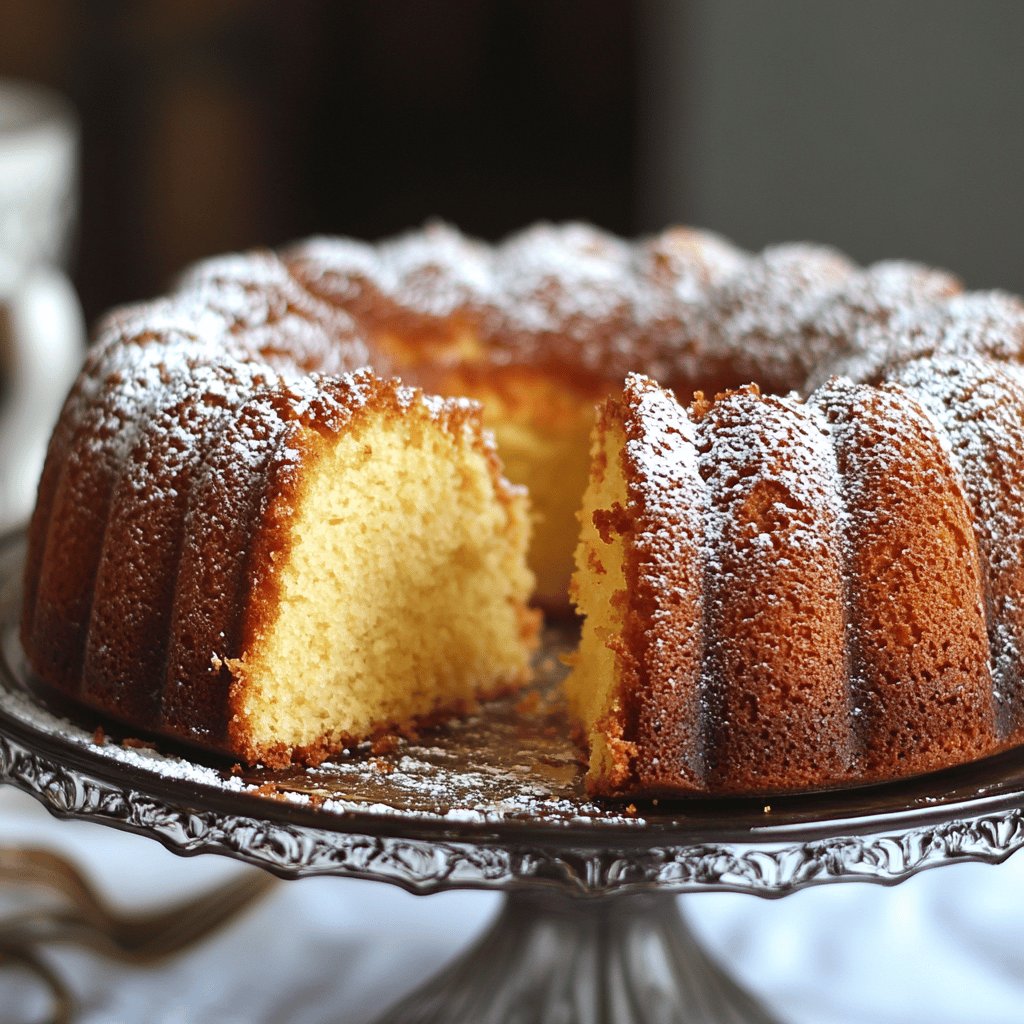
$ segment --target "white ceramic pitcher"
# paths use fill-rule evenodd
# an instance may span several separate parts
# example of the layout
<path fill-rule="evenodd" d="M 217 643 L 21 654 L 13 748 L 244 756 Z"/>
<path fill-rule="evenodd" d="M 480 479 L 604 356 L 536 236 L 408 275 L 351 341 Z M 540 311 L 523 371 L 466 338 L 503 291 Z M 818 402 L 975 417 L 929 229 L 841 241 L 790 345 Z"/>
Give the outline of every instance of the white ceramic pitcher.
<path fill-rule="evenodd" d="M 74 226 L 77 191 L 77 125 L 71 110 L 58 96 L 34 85 L 0 81 L 0 381 L 0 531 L 22 524 L 30 513 L 49 434 L 84 352 L 85 331 L 81 306 L 64 270 Z"/>

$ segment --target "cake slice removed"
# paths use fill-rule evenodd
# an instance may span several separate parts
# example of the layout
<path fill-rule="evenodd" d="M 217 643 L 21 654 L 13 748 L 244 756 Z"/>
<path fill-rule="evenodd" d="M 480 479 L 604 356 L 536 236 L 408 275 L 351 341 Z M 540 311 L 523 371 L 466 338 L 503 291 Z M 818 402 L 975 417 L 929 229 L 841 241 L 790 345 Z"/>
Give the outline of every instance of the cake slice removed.
<path fill-rule="evenodd" d="M 702 483 L 698 473 L 692 421 L 673 396 L 642 375 L 629 375 L 622 393 L 601 404 L 592 437 L 592 468 L 580 515 L 581 529 L 572 588 L 573 601 L 585 619 L 580 646 L 565 685 L 570 708 L 589 753 L 588 790 L 603 795 L 702 791 L 700 691 L 702 651 Z"/>
<path fill-rule="evenodd" d="M 480 427 L 479 406 L 464 400 L 441 401 L 366 373 L 324 384 L 332 409 L 307 420 L 301 410 L 286 432 L 285 447 L 295 453 L 267 484 L 268 500 L 252 553 L 253 587 L 241 627 L 239 653 L 222 657 L 230 676 L 230 745 L 247 761 L 278 765 L 294 760 L 314 763 L 350 744 L 386 730 L 407 730 L 418 724 L 472 708 L 477 700 L 519 687 L 530 678 L 529 658 L 537 640 L 538 616 L 525 606 L 534 582 L 525 561 L 528 538 L 527 498 L 503 478 L 491 439 Z"/>
<path fill-rule="evenodd" d="M 606 385 L 598 386 L 522 366 L 488 367 L 483 371 L 477 367 L 446 368 L 433 374 L 427 386 L 444 395 L 467 395 L 483 404 L 485 425 L 494 433 L 508 478 L 528 488 L 534 524 L 529 563 L 537 579 L 533 601 L 547 612 L 564 617 L 571 612 L 568 599 L 568 585 L 573 565 L 573 550 L 578 536 L 577 509 L 589 475 L 588 442 L 594 418 L 594 405 L 610 391 Z"/>

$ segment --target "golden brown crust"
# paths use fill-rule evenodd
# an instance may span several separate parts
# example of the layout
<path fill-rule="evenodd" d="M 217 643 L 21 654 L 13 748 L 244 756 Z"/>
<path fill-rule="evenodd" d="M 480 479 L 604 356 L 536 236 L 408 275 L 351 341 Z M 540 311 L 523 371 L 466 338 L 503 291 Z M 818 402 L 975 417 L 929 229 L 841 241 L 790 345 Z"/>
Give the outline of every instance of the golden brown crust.
<path fill-rule="evenodd" d="M 984 359 L 940 356 L 915 361 L 900 367 L 893 377 L 941 426 L 950 442 L 950 457 L 959 470 L 971 509 L 984 586 L 984 612 L 988 630 L 992 678 L 1000 736 L 1024 740 L 1024 686 L 1020 653 L 1024 648 L 1024 603 L 1018 597 L 1024 593 L 1024 531 L 1020 527 L 1019 501 L 1024 489 L 1024 383 L 1016 369 Z"/>
<path fill-rule="evenodd" d="M 852 698 L 864 775 L 872 778 L 919 773 L 981 757 L 998 747 L 979 561 L 971 512 L 958 475 L 951 467 L 939 427 L 899 386 L 887 385 L 877 389 L 836 380 L 811 396 L 830 424 L 839 468 L 847 536 Z"/>
<path fill-rule="evenodd" d="M 802 406 L 749 389 L 720 394 L 699 418 L 696 439 L 700 473 L 707 489 L 703 628 L 706 647 L 704 663 L 707 787 L 715 791 L 768 792 L 786 788 L 813 789 L 845 777 L 853 765 L 845 654 L 844 569 L 835 458 L 821 425 Z"/>

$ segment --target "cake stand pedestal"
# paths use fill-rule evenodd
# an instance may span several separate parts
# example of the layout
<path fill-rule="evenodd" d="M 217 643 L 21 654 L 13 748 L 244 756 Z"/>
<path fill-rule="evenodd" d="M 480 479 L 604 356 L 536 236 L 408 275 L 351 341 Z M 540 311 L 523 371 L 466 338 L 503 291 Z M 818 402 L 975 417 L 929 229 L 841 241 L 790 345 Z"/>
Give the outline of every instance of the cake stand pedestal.
<path fill-rule="evenodd" d="M 962 861 L 1000 862 L 1024 845 L 1024 751 L 1013 751 L 959 769 L 883 786 L 771 800 L 691 800 L 634 807 L 588 800 L 554 687 L 560 670 L 556 655 L 571 639 L 549 631 L 540 661 L 537 698 L 490 703 L 473 718 L 383 751 L 358 750 L 318 769 L 247 772 L 161 744 L 96 733 L 96 715 L 59 706 L 34 684 L 17 641 L 21 541 L 0 542 L 0 779 L 33 795 L 58 817 L 86 819 L 156 839 L 176 854 L 222 854 L 288 878 L 331 875 L 386 881 L 421 895 L 463 887 L 507 892 L 505 907 L 482 939 L 431 983 L 386 1013 L 379 1024 L 513 1024 L 681 1022 L 768 1022 L 777 1020 L 705 955 L 678 915 L 674 895 L 725 890 L 776 898 L 811 886 L 857 880 L 892 885 L 926 868 Z M 324 1020 L 346 1020 L 345 1007 L 325 1008 Z"/>
<path fill-rule="evenodd" d="M 674 898 L 651 894 L 585 899 L 528 890 L 508 896 L 496 921 L 473 948 L 434 979 L 387 1012 L 376 1024 L 470 1024 L 584 1022 L 673 1024 L 677 1022 L 773 1024 L 778 1021 L 704 953 L 679 914 Z"/>

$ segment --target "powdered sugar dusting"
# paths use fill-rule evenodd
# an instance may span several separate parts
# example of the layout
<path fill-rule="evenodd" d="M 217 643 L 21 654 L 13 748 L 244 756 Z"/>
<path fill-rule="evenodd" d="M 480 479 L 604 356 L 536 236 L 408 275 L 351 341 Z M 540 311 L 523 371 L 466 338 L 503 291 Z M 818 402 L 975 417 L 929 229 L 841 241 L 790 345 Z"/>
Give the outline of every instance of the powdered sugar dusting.
<path fill-rule="evenodd" d="M 877 383 L 886 377 L 891 369 L 911 360 L 934 356 L 968 357 L 977 355 L 1001 361 L 1019 362 L 1024 352 L 1024 303 L 1014 296 L 999 292 L 973 292 L 953 296 L 945 301 L 901 306 L 882 324 L 867 324 L 850 336 L 847 353 L 820 368 L 815 377 L 820 380 L 831 374 L 844 375 L 861 382 Z"/>
<path fill-rule="evenodd" d="M 708 528 L 710 557 L 725 544 L 736 544 L 733 510 L 743 508 L 748 495 L 768 481 L 778 489 L 776 501 L 783 503 L 793 528 L 789 538 L 811 558 L 820 551 L 829 533 L 834 533 L 841 505 L 838 490 L 838 474 L 829 439 L 819 420 L 797 400 L 758 396 L 753 393 L 735 392 L 715 404 L 700 424 L 700 473 L 715 493 L 717 508 L 709 512 Z"/>
<path fill-rule="evenodd" d="M 709 786 L 766 792 L 782 787 L 826 785 L 847 778 L 853 764 L 844 644 L 842 535 L 836 461 L 823 422 L 796 399 L 762 395 L 752 386 L 722 395 L 709 405 L 696 402 L 698 469 L 708 491 L 704 538 L 705 650 L 703 664 L 706 697 Z"/>
<path fill-rule="evenodd" d="M 638 374 L 629 374 L 624 391 L 632 397 L 633 414 L 639 427 L 638 433 L 627 437 L 626 448 L 627 456 L 636 473 L 636 485 L 646 491 L 654 509 L 660 508 L 660 503 L 669 499 L 681 482 L 696 480 L 698 476 L 695 448 L 695 427 L 685 409 L 667 392 L 650 379 Z"/>
<path fill-rule="evenodd" d="M 381 279 L 388 282 L 387 291 L 395 302 L 406 305 L 429 317 L 447 318 L 467 309 L 493 305 L 494 277 L 492 251 L 489 247 L 468 238 L 453 228 L 440 222 L 431 222 L 421 231 L 408 233 L 379 246 Z"/>

